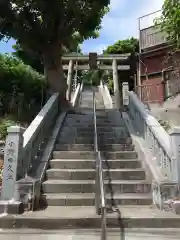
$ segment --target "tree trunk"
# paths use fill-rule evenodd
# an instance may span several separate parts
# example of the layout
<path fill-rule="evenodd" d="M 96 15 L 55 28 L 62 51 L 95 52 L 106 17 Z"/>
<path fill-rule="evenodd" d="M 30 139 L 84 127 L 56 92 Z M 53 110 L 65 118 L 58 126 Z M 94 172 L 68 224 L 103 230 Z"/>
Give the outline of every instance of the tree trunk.
<path fill-rule="evenodd" d="M 66 97 L 67 85 L 66 79 L 65 79 L 62 65 L 61 56 L 59 47 L 53 49 L 55 49 L 54 51 L 51 47 L 51 49 L 47 51 L 43 54 L 44 71 L 49 85 L 52 93 L 58 92 L 60 95 L 60 99 L 64 101 L 66 101 Z"/>

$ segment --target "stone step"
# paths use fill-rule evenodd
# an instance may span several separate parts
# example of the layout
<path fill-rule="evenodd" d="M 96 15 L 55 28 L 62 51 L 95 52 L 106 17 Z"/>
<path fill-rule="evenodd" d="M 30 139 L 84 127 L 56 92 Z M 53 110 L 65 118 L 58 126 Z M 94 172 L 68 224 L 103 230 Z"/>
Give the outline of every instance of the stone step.
<path fill-rule="evenodd" d="M 56 159 L 91 159 L 95 159 L 95 155 L 94 151 L 53 151 L 53 158 Z M 112 152 L 108 151 L 104 151 L 102 154 L 102 158 L 107 159 L 136 159 L 138 156 L 136 151 L 116 151 Z"/>
<path fill-rule="evenodd" d="M 77 120 L 79 121 L 71 120 L 67 120 L 64 124 L 63 126 L 66 127 L 70 126 L 71 127 L 79 126 L 79 129 L 82 125 L 83 127 L 87 126 L 91 126 L 91 128 L 94 124 L 94 120 L 93 119 L 91 120 L 86 121 L 88 120 Z"/>
<path fill-rule="evenodd" d="M 101 156 L 103 157 L 101 158 L 108 159 L 137 159 L 138 155 L 136 151 L 111 151 L 113 152 L 107 151 L 103 151 Z"/>
<path fill-rule="evenodd" d="M 72 121 L 76 122 L 77 120 L 77 122 L 84 121 L 92 121 L 94 120 L 94 116 L 93 112 L 89 112 L 84 114 L 83 113 L 82 111 L 81 114 L 70 115 L 66 117 L 65 121 Z M 124 120 L 113 114 L 109 114 L 105 113 L 104 114 L 100 113 L 100 114 L 96 112 L 96 119 L 99 121 L 109 122 L 113 121 L 111 122 L 117 122 L 115 123 L 119 122 L 120 124 L 125 122 L 124 121 Z"/>
<path fill-rule="evenodd" d="M 90 138 L 94 137 L 94 131 L 88 132 L 74 132 L 69 130 L 68 132 L 61 132 L 59 136 L 59 138 L 68 137 L 70 136 L 74 138 Z M 125 138 L 129 137 L 129 134 L 124 131 L 116 131 L 118 132 L 113 131 L 111 132 L 97 132 L 98 138 L 116 138 L 120 137 L 125 139 Z"/>
<path fill-rule="evenodd" d="M 57 168 L 64 169 L 86 169 L 95 168 L 95 160 L 76 159 L 68 159 L 68 162 L 67 159 L 54 159 L 50 161 L 50 167 L 52 168 L 59 169 Z M 141 162 L 133 159 L 127 159 L 125 160 L 109 160 L 103 161 L 103 168 L 108 169 L 112 168 L 113 169 L 119 168 L 123 169 L 126 168 L 131 169 L 140 168 L 141 166 Z"/>
<path fill-rule="evenodd" d="M 58 194 L 43 194 L 42 197 L 43 201 L 46 205 L 51 206 L 95 206 L 95 194 L 91 193 L 75 193 L 77 194 L 71 193 L 62 193 Z M 111 205 L 112 205 L 114 200 L 116 205 L 148 205 L 152 204 L 152 198 L 151 194 L 140 194 L 135 193 L 131 194 L 119 194 L 113 195 L 113 200 L 111 194 L 106 194 L 106 204 Z"/>
<path fill-rule="evenodd" d="M 57 138 L 57 142 L 67 140 L 72 141 L 73 139 L 73 141 L 77 140 L 78 141 L 82 141 L 84 138 L 86 142 L 87 141 L 89 140 L 92 141 L 94 139 L 94 135 L 93 133 L 80 135 L 79 133 L 78 135 L 72 132 L 67 132 L 69 133 L 60 133 Z"/>
<path fill-rule="evenodd" d="M 0 218 L 0 228 L 5 229 L 39 229 L 40 231 L 44 230 L 73 229 L 91 229 L 101 229 L 101 216 L 96 214 L 94 206 L 50 206 L 45 209 L 39 211 L 31 212 L 27 212 L 21 215 L 15 215 L 5 216 Z M 179 228 L 180 224 L 180 216 L 174 214 L 170 212 L 161 211 L 152 206 L 137 206 L 117 206 L 118 211 L 111 212 L 106 214 L 107 222 L 107 228 L 118 228 L 119 232 L 119 239 L 121 236 L 120 232 L 126 230 L 126 228 L 135 229 L 155 228 L 156 229 L 166 229 Z M 170 239 L 167 231 L 167 235 L 164 239 Z M 74 237 L 70 235 L 69 239 L 74 239 Z M 142 237 L 143 240 L 145 239 L 146 233 Z M 151 234 L 151 240 L 152 238 L 154 234 Z M 140 239 L 139 237 L 136 238 Z"/>
<path fill-rule="evenodd" d="M 49 230 L 33 229 L 25 229 L 21 230 L 17 229 L 3 229 L 1 233 L 2 240 L 22 240 L 22 236 L 26 238 L 26 240 L 35 240 L 35 238 L 39 240 L 57 240 L 61 239 L 66 240 L 101 240 L 101 235 L 102 229 L 87 229 L 81 228 L 77 229 L 71 229 L 65 228 L 67 229 L 53 229 Z M 150 229 L 144 228 L 128 228 L 130 229 L 125 228 L 121 235 L 123 235 L 121 239 L 132 240 L 138 240 L 136 239 L 142 240 L 146 239 L 147 240 L 152 240 L 152 235 L 154 240 L 166 240 L 168 236 L 172 240 L 180 240 L 180 230 L 177 228 L 152 228 L 148 228 Z M 107 235 L 106 239 L 111 240 L 120 240 L 120 229 L 118 228 L 108 228 Z"/>
<path fill-rule="evenodd" d="M 58 159 L 75 159 L 73 158 L 78 159 L 95 159 L 95 155 L 94 151 L 80 151 L 82 152 L 76 151 L 53 151 L 53 158 Z"/>
<path fill-rule="evenodd" d="M 91 193 L 95 192 L 95 181 L 93 180 L 46 180 L 42 185 L 44 194 L 45 193 Z M 108 193 L 114 192 L 112 193 L 140 193 L 138 192 L 145 193 L 150 193 L 151 189 L 151 185 L 145 180 L 111 180 L 113 181 L 104 180 L 106 191 Z"/>
<path fill-rule="evenodd" d="M 93 151 L 94 149 L 94 144 L 63 144 L 57 143 L 55 146 L 54 150 L 61 151 L 66 151 L 70 150 L 71 151 Z M 101 146 L 99 143 L 99 150 L 101 151 L 105 150 L 116 151 L 133 151 L 135 149 L 133 145 L 131 144 L 105 144 Z"/>
<path fill-rule="evenodd" d="M 57 137 L 57 142 L 55 143 L 60 144 L 84 144 L 82 143 L 89 144 L 94 144 L 94 140 L 92 137 L 91 140 L 88 136 L 88 138 L 79 138 L 77 139 L 76 137 L 76 139 L 71 136 L 68 137 L 58 138 Z"/>
<path fill-rule="evenodd" d="M 75 134 L 89 134 L 93 132 L 94 132 L 94 127 L 86 127 L 82 126 L 80 129 L 80 127 L 76 128 L 78 127 L 69 126 L 65 126 L 61 131 L 61 133 L 66 133 L 73 132 Z M 124 133 L 128 134 L 126 130 L 125 131 L 124 127 L 108 127 L 110 128 L 97 127 L 97 132 L 100 134 L 107 134 L 119 132 L 126 132 Z"/>
<path fill-rule="evenodd" d="M 52 168 L 54 169 L 48 169 L 46 172 L 46 173 L 47 180 L 53 180 L 51 179 L 57 180 L 55 179 L 61 180 L 59 179 L 70 180 L 95 180 L 96 174 L 96 173 L 95 169 L 56 169 Z M 104 174 L 104 179 L 110 180 L 108 179 L 119 180 L 145 180 L 146 176 L 144 171 L 141 167 L 141 169 L 107 169 L 103 170 Z"/>
<path fill-rule="evenodd" d="M 88 114 L 84 112 L 79 110 L 80 109 L 76 109 L 76 114 L 72 115 L 74 114 L 68 114 L 65 120 L 65 121 L 74 120 L 83 120 L 81 119 L 85 120 L 83 119 L 87 120 L 91 120 L 90 119 L 92 120 L 94 115 L 93 116 L 93 112 L 89 112 Z"/>
<path fill-rule="evenodd" d="M 114 116 L 115 118 L 115 115 L 106 113 L 102 114 L 101 112 L 100 114 L 96 113 L 96 117 L 97 121 L 105 121 L 103 122 L 108 123 L 112 121 L 116 121 L 116 122 L 118 121 L 123 123 L 124 122 L 122 118 L 117 117 L 115 120 Z M 67 116 L 66 121 L 78 121 L 76 122 L 85 120 L 87 121 L 95 119 L 94 118 L 94 114 L 92 113 L 93 114 L 80 115 L 82 114 L 69 115 Z"/>
<path fill-rule="evenodd" d="M 68 131 L 70 130 L 78 132 L 90 132 L 94 130 L 94 125 L 93 127 L 89 127 L 83 126 L 76 128 L 78 127 L 70 126 L 66 126 L 61 130 L 66 131 L 66 130 Z M 114 129 L 109 128 L 98 127 L 99 132 L 110 132 Z M 123 129 L 123 127 L 118 127 L 118 128 Z M 116 129 L 117 129 L 117 128 L 113 128 Z"/>
<path fill-rule="evenodd" d="M 63 126 L 66 127 L 72 127 L 76 128 L 75 127 L 79 128 L 83 127 L 83 129 L 86 125 L 87 128 L 94 128 L 94 123 L 93 121 L 89 122 L 82 122 L 76 123 L 72 121 L 67 123 L 65 122 Z M 98 127 L 103 128 L 109 128 L 109 127 L 113 128 L 124 127 L 124 123 L 120 124 L 122 123 L 111 123 L 113 122 L 108 123 L 104 124 L 106 123 L 97 122 L 97 127 L 100 128 Z"/>
<path fill-rule="evenodd" d="M 57 139 L 57 143 L 65 144 L 69 144 L 73 143 L 78 144 L 94 144 L 94 139 L 93 135 L 90 139 L 90 137 L 78 137 L 74 138 L 70 136 L 65 136 L 67 137 L 58 137 Z M 104 144 L 128 144 L 132 143 L 132 139 L 130 137 L 124 138 L 103 138 L 103 139 L 99 137 L 98 140 L 102 142 Z"/>

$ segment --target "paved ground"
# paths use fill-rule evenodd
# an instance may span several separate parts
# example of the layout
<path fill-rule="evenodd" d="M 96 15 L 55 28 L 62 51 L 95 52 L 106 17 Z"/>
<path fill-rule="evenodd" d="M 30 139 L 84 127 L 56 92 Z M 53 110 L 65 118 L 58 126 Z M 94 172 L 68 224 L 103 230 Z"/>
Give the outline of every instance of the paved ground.
<path fill-rule="evenodd" d="M 170 98 L 167 101 L 166 100 L 162 106 L 154 105 L 155 104 L 150 104 L 151 110 L 153 114 L 157 119 L 161 120 L 166 121 L 172 126 L 180 126 L 180 94 L 177 95 L 177 96 Z"/>
<path fill-rule="evenodd" d="M 70 219 L 75 218 L 99 218 L 99 216 L 95 213 L 95 209 L 94 206 L 77 206 L 79 207 L 73 206 L 64 207 L 60 206 L 49 206 L 49 207 L 43 210 L 38 211 L 34 212 L 26 212 L 22 215 L 18 215 L 17 218 L 30 218 L 34 217 L 38 219 L 45 218 L 52 218 L 52 219 L 56 218 L 61 219 L 61 217 Z M 130 205 L 128 206 L 119 206 L 120 211 L 123 217 L 125 218 L 146 219 L 157 219 L 161 218 L 166 219 L 175 219 L 179 220 L 180 219 L 180 215 L 177 215 L 171 212 L 163 211 L 158 210 L 158 209 L 153 206 L 150 205 L 146 206 L 141 206 L 137 205 L 137 206 Z M 114 213 L 109 213 L 108 212 L 107 217 L 116 217 L 116 212 Z"/>
<path fill-rule="evenodd" d="M 5 240 L 24 240 L 22 239 L 31 240 L 60 240 L 58 239 L 67 240 L 100 240 L 100 232 L 97 230 L 76 230 L 54 231 L 39 231 L 27 229 L 25 230 L 17 231 L 5 232 L 1 230 L 0 233 L 0 239 Z M 169 239 L 174 240 L 179 240 L 180 238 L 180 230 L 174 229 L 129 229 L 125 230 L 125 236 L 121 236 L 121 233 L 117 230 L 111 230 L 107 231 L 109 232 L 107 240 L 153 240 L 151 239 L 158 240 L 165 240 Z"/>
<path fill-rule="evenodd" d="M 167 108 L 168 109 L 160 108 L 155 108 L 153 109 L 152 107 L 152 112 L 155 117 L 159 120 L 162 120 L 169 123 L 171 127 L 172 126 L 180 126 L 180 108 L 175 109 Z"/>

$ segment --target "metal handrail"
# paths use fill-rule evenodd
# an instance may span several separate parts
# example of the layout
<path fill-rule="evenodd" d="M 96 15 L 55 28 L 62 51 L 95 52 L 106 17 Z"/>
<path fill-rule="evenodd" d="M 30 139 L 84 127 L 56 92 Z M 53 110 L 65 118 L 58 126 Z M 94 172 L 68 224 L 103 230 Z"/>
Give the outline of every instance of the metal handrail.
<path fill-rule="evenodd" d="M 103 173 L 102 162 L 101 153 L 99 150 L 98 143 L 97 130 L 97 126 L 96 107 L 95 97 L 95 93 L 93 90 L 93 107 L 94 125 L 94 148 L 96 159 L 96 178 L 95 187 L 96 191 L 95 196 L 96 214 L 101 215 L 101 240 L 105 240 L 107 239 L 106 228 L 106 209 L 105 192 L 104 181 L 103 177 Z"/>

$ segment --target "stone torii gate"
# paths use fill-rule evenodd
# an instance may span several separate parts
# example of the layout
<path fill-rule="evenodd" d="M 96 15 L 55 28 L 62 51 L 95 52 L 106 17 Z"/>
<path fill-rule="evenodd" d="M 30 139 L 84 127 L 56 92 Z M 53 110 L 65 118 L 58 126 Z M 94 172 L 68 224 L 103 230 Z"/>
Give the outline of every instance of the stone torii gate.
<path fill-rule="evenodd" d="M 113 80 L 115 101 L 115 105 L 117 109 L 120 109 L 121 105 L 121 99 L 120 99 L 122 95 L 120 92 L 118 77 L 118 71 L 129 71 L 130 69 L 130 62 L 131 54 L 121 54 L 97 55 L 97 53 L 89 53 L 89 55 L 66 55 L 62 56 L 63 71 L 64 70 L 68 70 L 67 85 L 68 85 L 67 96 L 68 100 L 72 99 L 71 98 L 72 79 L 74 70 L 89 70 L 93 69 L 108 70 L 113 71 Z"/>

